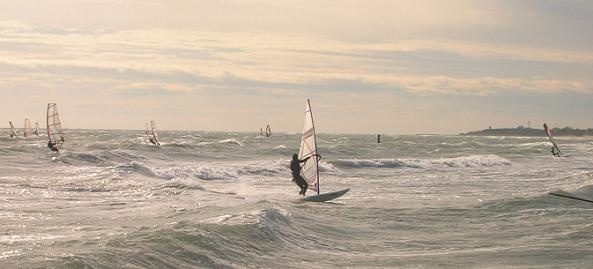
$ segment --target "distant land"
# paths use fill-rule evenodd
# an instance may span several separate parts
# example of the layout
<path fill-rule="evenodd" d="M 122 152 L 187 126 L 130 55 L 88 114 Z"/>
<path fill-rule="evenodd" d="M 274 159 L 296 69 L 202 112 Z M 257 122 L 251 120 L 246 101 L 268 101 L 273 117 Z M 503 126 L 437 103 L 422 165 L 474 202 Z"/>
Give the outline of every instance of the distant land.
<path fill-rule="evenodd" d="M 534 136 L 546 136 L 545 131 L 542 129 L 526 128 L 521 126 L 514 128 L 496 128 L 498 129 L 489 128 L 484 130 L 462 133 L 459 135 L 472 136 Z M 593 136 L 593 128 L 585 129 L 576 129 L 569 127 L 565 127 L 563 128 L 555 128 L 551 129 L 552 136 Z"/>

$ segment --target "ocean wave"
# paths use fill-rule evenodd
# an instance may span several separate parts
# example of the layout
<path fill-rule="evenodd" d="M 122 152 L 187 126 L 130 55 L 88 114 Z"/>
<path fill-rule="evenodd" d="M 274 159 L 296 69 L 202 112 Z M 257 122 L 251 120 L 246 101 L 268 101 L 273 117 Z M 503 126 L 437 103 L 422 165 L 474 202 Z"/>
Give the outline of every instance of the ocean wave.
<path fill-rule="evenodd" d="M 115 163 L 123 163 L 145 159 L 145 157 L 139 154 L 128 151 L 120 150 L 99 150 L 95 151 L 91 151 L 87 153 L 81 152 L 72 152 L 66 151 L 62 152 L 59 158 L 63 161 L 68 163 L 72 163 L 81 162 L 94 164 L 99 165 L 111 165 Z"/>
<path fill-rule="evenodd" d="M 143 164 L 138 162 L 133 161 L 129 163 L 117 165 L 114 169 L 119 172 L 129 173 L 131 172 L 140 174 L 145 176 L 169 180 L 175 178 L 176 175 L 165 172 L 158 171 Z"/>
<path fill-rule="evenodd" d="M 218 141 L 218 143 L 227 144 L 234 144 L 238 145 L 242 147 L 244 146 L 242 142 L 235 138 L 227 138 L 229 139 L 225 139 Z"/>
<path fill-rule="evenodd" d="M 494 155 L 474 155 L 472 156 L 468 156 L 452 158 L 424 159 L 348 159 L 332 161 L 329 163 L 339 167 L 360 168 L 398 168 L 402 167 L 413 168 L 452 167 L 471 167 L 496 166 L 511 165 L 510 161 L 504 158 Z"/>
<path fill-rule="evenodd" d="M 539 142 L 534 142 L 518 144 L 517 146 L 522 147 L 532 148 L 537 147 L 552 146 L 552 144 L 550 142 L 546 141 L 541 141 Z"/>
<path fill-rule="evenodd" d="M 227 214 L 203 220 L 201 223 L 217 224 L 228 225 L 243 225 L 262 224 L 266 222 L 272 223 L 281 222 L 286 222 L 289 220 L 290 214 L 289 212 L 283 209 L 279 208 L 268 208 L 264 209 L 259 209 L 243 213 L 237 214 Z"/>
<path fill-rule="evenodd" d="M 80 250 L 74 248 L 81 244 L 86 244 L 87 240 L 83 243 L 76 241 L 60 242 L 56 243 L 57 247 L 67 248 L 72 253 L 47 254 L 35 261 L 33 257 L 28 258 L 28 262 L 35 262 L 43 267 L 110 268 L 244 268 L 247 261 L 252 261 L 267 268 L 278 268 L 274 264 L 272 258 L 266 255 L 278 248 L 295 247 L 294 241 L 298 240 L 301 234 L 291 233 L 292 225 L 290 225 L 289 214 L 281 208 L 272 207 L 259 209 L 250 207 L 243 209 L 230 209 L 234 212 L 221 212 L 219 216 L 209 218 L 204 220 L 200 220 L 204 214 L 203 209 L 195 217 L 199 220 L 185 220 L 140 227 L 122 234 L 113 233 L 106 237 L 105 247 L 94 252 L 90 252 L 84 248 Z M 209 216 L 212 212 L 206 212 Z"/>
<path fill-rule="evenodd" d="M 139 162 L 132 162 L 125 164 L 119 165 L 115 168 L 120 172 L 130 173 L 131 172 L 143 175 L 149 177 L 164 179 L 168 180 L 182 178 L 196 178 L 202 180 L 213 180 L 236 179 L 243 177 L 241 176 L 274 177 L 280 175 L 290 177 L 290 170 L 288 162 L 281 160 L 269 161 L 247 162 L 230 164 L 220 163 L 189 164 L 181 165 L 175 167 L 160 169 L 152 168 Z M 320 172 L 326 172 L 335 173 L 340 171 L 333 165 L 326 162 L 320 162 L 319 167 Z"/>

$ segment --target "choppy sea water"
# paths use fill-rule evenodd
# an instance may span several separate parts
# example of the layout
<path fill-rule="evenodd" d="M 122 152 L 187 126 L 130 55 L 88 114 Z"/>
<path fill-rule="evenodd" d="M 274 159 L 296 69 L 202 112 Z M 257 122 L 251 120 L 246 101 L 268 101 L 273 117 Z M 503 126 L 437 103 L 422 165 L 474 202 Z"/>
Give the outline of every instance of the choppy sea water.
<path fill-rule="evenodd" d="M 298 187 L 292 182 L 288 165 L 292 154 L 298 151 L 300 134 L 275 134 L 268 139 L 252 133 L 160 132 L 162 147 L 150 146 L 142 131 L 67 130 L 63 151 L 58 155 L 48 152 L 45 137 L 23 138 L 0 137 L 0 268 L 593 268 L 593 204 L 548 196 L 547 191 L 561 189 L 593 197 L 593 138 L 560 138 L 557 143 L 570 158 L 553 158 L 546 138 L 431 136 L 382 136 L 382 144 L 377 144 L 373 135 L 319 134 L 319 143 L 321 157 L 321 192 L 352 188 L 348 194 L 330 203 L 299 203 Z"/>

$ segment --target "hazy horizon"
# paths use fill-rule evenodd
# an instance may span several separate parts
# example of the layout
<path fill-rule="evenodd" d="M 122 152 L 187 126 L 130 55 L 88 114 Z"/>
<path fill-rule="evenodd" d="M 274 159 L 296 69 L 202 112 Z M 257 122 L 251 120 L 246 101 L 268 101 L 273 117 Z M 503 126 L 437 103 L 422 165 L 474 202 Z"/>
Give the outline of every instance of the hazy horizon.
<path fill-rule="evenodd" d="M 275 131 L 301 132 L 306 99 L 310 97 L 318 130 L 323 133 L 413 134 L 424 133 L 454 134 L 494 127 L 538 126 L 545 121 L 556 127 L 588 128 L 593 125 L 593 29 L 593 3 L 586 1 L 323 1 L 300 1 L 234 0 L 216 1 L 57 0 L 6 2 L 0 5 L 0 96 L 5 102 L 0 108 L 0 122 L 18 122 L 28 118 L 44 123 L 46 103 L 57 102 L 64 126 L 73 129 L 142 129 L 146 121 L 155 120 L 162 130 L 190 130 L 255 132 L 269 123 Z"/>

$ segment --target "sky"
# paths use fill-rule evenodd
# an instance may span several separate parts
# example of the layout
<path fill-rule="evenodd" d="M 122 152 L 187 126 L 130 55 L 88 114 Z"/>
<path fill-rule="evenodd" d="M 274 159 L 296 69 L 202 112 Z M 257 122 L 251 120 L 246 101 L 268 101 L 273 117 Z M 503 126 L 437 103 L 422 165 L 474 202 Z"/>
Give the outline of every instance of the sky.
<path fill-rule="evenodd" d="M 44 124 L 47 103 L 57 102 L 64 128 L 143 129 L 146 121 L 155 120 L 161 130 L 257 131 L 269 123 L 274 131 L 298 132 L 302 130 L 306 100 L 310 98 L 318 133 L 364 133 L 403 134 L 432 133 L 453 134 L 481 129 L 526 126 L 541 128 L 543 121 L 554 127 L 593 128 L 593 1 L 506 0 L 490 1 L 411 0 L 407 1 L 357 0 L 20 0 L 0 2 L 0 97 L 4 101 L 0 109 L 0 123 L 11 120 L 20 126 L 25 117 Z"/>

